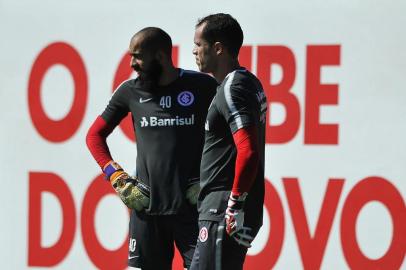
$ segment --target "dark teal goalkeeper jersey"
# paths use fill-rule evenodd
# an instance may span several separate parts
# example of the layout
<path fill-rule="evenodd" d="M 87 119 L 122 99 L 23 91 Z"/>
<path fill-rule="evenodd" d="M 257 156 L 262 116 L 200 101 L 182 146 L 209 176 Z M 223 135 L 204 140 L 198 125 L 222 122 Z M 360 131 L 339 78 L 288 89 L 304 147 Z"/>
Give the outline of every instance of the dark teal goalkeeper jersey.
<path fill-rule="evenodd" d="M 162 87 L 153 87 L 137 79 L 133 79 L 123 82 L 114 93 L 107 107 L 101 116 L 111 126 L 117 125 L 131 111 L 137 143 L 136 174 L 139 178 L 151 188 L 151 199 L 150 208 L 145 211 L 153 215 L 167 215 L 179 213 L 186 208 L 185 191 L 188 183 L 199 178 L 199 171 L 204 138 L 204 125 L 209 105 L 216 91 L 217 82 L 210 76 L 202 73 L 180 69 L 178 78 L 169 85 Z"/>
<path fill-rule="evenodd" d="M 229 195 L 233 185 L 235 170 L 235 165 L 237 153 L 233 138 L 233 133 L 242 128 L 254 126 L 257 130 L 257 141 L 260 153 L 260 160 L 255 180 L 249 192 L 244 206 L 245 214 L 244 225 L 254 228 L 262 225 L 264 194 L 264 164 L 265 142 L 265 131 L 267 104 L 266 97 L 260 82 L 254 75 L 242 67 L 229 73 L 218 88 L 215 96 L 209 108 L 205 128 L 205 141 L 201 165 L 201 190 L 198 203 L 199 215 L 199 220 L 210 220 L 219 221 L 223 219 Z"/>

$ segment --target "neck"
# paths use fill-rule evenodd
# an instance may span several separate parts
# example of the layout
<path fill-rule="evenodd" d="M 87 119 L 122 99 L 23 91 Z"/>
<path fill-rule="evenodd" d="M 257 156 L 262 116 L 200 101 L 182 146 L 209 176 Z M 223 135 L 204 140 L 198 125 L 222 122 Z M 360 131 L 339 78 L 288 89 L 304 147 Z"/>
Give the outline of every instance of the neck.
<path fill-rule="evenodd" d="M 160 86 L 164 86 L 167 85 L 171 83 L 177 79 L 179 75 L 178 73 L 178 69 L 176 68 L 172 65 L 166 67 L 165 68 L 164 66 L 162 74 L 158 82 L 159 87 Z"/>
<path fill-rule="evenodd" d="M 218 63 L 218 67 L 213 73 L 213 75 L 220 84 L 228 74 L 233 71 L 239 68 L 240 66 L 237 58 L 229 58 L 224 60 L 222 58 Z"/>

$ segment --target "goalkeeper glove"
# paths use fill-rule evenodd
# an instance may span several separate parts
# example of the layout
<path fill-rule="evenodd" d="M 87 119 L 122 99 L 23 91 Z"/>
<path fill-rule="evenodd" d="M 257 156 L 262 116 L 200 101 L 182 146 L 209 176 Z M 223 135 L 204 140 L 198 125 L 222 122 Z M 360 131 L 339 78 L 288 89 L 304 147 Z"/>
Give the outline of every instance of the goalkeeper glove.
<path fill-rule="evenodd" d="M 149 199 L 150 192 L 149 187 L 144 184 L 136 178 L 129 176 L 116 162 L 112 161 L 105 166 L 104 171 L 106 176 L 124 204 L 129 208 L 138 211 L 142 210 L 149 207 L 150 197 Z"/>
<path fill-rule="evenodd" d="M 195 205 L 197 202 L 198 197 L 200 190 L 200 178 L 191 178 L 193 179 L 189 179 L 189 182 L 186 191 L 186 199 L 191 203 L 189 204 Z"/>
<path fill-rule="evenodd" d="M 248 248 L 251 247 L 251 243 L 253 238 L 250 234 L 251 228 L 243 226 L 244 220 L 244 212 L 243 208 L 247 193 L 245 193 L 239 196 L 231 193 L 228 202 L 228 206 L 225 213 L 226 229 L 227 234 L 234 238 L 238 244 L 242 245 Z"/>

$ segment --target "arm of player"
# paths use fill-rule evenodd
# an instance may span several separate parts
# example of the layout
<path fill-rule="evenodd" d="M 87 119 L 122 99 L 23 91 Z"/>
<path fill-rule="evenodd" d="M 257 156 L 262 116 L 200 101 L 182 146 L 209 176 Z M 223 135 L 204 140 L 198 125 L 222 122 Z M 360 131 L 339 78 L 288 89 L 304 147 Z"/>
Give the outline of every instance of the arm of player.
<path fill-rule="evenodd" d="M 105 120 L 100 116 L 98 116 L 92 125 L 89 129 L 86 138 L 86 143 L 89 150 L 93 157 L 101 168 L 102 170 L 106 164 L 112 159 L 106 140 L 113 130 L 114 130 L 115 126 L 111 126 L 107 124 Z"/>
<path fill-rule="evenodd" d="M 114 130 L 115 126 L 108 125 L 104 119 L 100 115 L 92 125 L 89 130 L 86 137 L 86 143 L 92 155 L 103 171 L 113 187 L 127 207 L 140 211 L 149 206 L 149 188 L 136 179 L 131 177 L 112 159 L 106 140 L 110 133 Z"/>
<path fill-rule="evenodd" d="M 248 193 L 254 181 L 256 176 L 259 163 L 259 155 L 257 137 L 257 128 L 254 126 L 250 126 L 248 127 L 242 128 L 236 131 L 233 135 L 234 142 L 236 146 L 237 152 L 234 182 L 233 180 L 232 194 L 239 196 L 244 193 Z"/>
<path fill-rule="evenodd" d="M 244 203 L 248 193 L 255 179 L 259 162 L 259 156 L 257 138 L 257 131 L 255 126 L 250 126 L 239 129 L 233 135 L 233 136 L 237 151 L 237 155 L 235 169 L 235 175 L 233 185 L 225 215 L 226 221 L 226 232 L 235 239 L 238 243 L 247 247 L 251 247 L 250 243 L 253 238 L 248 233 L 250 229 L 243 227 L 244 219 Z"/>

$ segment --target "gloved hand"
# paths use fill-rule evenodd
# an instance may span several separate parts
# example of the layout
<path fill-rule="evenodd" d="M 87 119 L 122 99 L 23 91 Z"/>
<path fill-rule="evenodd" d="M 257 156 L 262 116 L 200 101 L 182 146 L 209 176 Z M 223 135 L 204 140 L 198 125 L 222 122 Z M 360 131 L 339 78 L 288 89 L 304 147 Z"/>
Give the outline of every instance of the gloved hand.
<path fill-rule="evenodd" d="M 189 181 L 186 192 L 186 199 L 191 203 L 189 204 L 195 205 L 197 202 L 198 196 L 200 192 L 200 178 L 191 178 L 193 179 L 189 179 Z"/>
<path fill-rule="evenodd" d="M 149 206 L 150 198 L 149 199 L 150 192 L 149 187 L 144 184 L 135 177 L 130 177 L 116 162 L 112 161 L 105 166 L 104 171 L 108 179 L 124 204 L 129 208 L 134 209 L 137 211 L 141 211 Z"/>
<path fill-rule="evenodd" d="M 239 196 L 231 193 L 228 202 L 228 206 L 225 213 L 226 229 L 227 234 L 234 238 L 238 244 L 242 245 L 248 248 L 251 247 L 251 243 L 253 238 L 250 234 L 251 228 L 243 226 L 244 222 L 244 204 L 247 194 L 247 192 Z"/>

